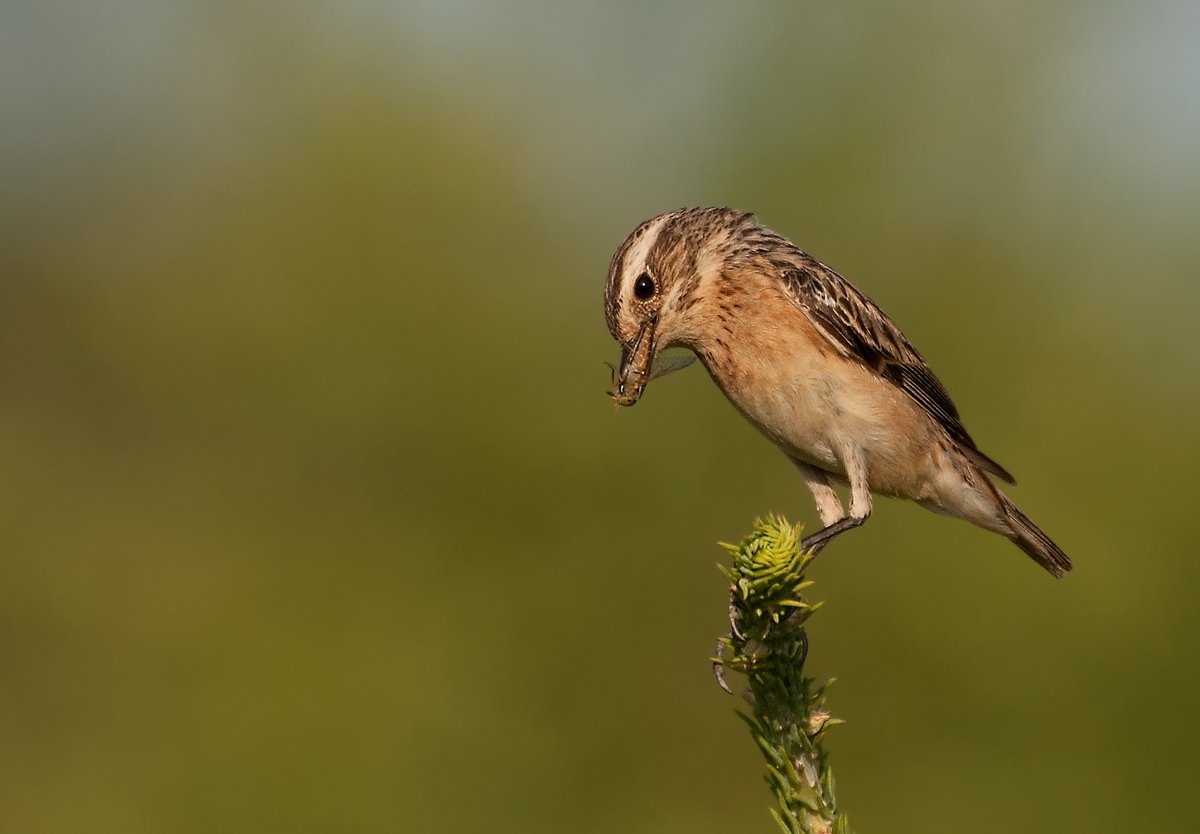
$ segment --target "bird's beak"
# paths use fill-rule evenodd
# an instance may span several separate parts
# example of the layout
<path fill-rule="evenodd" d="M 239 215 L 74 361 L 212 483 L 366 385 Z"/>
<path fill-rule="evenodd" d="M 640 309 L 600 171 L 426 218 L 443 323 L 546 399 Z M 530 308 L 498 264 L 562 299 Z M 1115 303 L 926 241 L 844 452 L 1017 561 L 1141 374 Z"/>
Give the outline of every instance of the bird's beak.
<path fill-rule="evenodd" d="M 629 346 L 623 346 L 621 360 L 617 375 L 615 391 L 608 392 L 618 406 L 632 406 L 639 400 L 651 375 L 651 370 L 655 356 L 655 331 L 657 315 L 647 320 L 641 327 L 637 336 Z"/>

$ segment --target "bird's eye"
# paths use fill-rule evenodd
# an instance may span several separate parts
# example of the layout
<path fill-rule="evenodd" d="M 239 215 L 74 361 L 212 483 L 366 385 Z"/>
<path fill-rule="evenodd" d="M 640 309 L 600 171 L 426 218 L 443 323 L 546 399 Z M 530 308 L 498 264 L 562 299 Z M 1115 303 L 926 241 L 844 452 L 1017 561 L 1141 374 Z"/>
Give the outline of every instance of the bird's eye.
<path fill-rule="evenodd" d="M 648 273 L 643 273 L 635 280 L 634 293 L 637 298 L 643 300 L 647 300 L 653 296 L 656 288 L 653 280 Z"/>

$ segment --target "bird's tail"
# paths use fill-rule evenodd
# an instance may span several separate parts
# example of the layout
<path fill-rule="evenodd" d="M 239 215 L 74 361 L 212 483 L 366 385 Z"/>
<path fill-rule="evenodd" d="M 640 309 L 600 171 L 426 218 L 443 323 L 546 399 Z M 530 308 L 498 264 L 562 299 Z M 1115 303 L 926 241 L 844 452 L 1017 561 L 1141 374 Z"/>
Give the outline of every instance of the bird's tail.
<path fill-rule="evenodd" d="M 1036 562 L 1055 577 L 1061 577 L 1072 568 L 1072 562 L 1062 549 L 1007 498 L 1001 494 L 1002 503 L 1012 530 L 1009 538 Z"/>

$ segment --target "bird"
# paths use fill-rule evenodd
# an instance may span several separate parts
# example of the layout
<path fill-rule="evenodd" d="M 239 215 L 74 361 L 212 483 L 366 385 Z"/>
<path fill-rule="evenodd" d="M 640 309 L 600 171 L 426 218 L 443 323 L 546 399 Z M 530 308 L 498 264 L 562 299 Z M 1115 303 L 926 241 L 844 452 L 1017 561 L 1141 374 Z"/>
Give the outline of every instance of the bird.
<path fill-rule="evenodd" d="M 838 535 L 863 524 L 873 512 L 873 494 L 910 500 L 937 513 L 961 519 L 1008 538 L 1053 576 L 1061 577 L 1073 567 L 1066 553 L 998 488 L 992 479 L 1015 485 L 1012 474 L 977 448 L 948 393 L 916 348 L 878 305 L 845 278 L 779 234 L 759 224 L 754 214 L 721 206 L 677 209 L 645 220 L 628 235 L 611 258 L 603 303 L 608 329 L 622 349 L 611 395 L 619 407 L 635 405 L 658 370 L 664 349 L 681 346 L 695 355 L 736 410 L 795 464 L 811 492 L 823 527 L 803 540 L 804 550 L 816 553 Z M 848 509 L 835 489 L 834 483 L 849 486 Z"/>

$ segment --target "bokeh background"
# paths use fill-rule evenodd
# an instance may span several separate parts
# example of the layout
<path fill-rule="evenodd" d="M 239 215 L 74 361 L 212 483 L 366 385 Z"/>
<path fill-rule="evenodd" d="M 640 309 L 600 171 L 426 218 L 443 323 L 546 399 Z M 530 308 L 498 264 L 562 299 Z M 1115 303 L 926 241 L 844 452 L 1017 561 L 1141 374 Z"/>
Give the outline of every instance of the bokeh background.
<path fill-rule="evenodd" d="M 848 723 L 829 737 L 843 806 L 860 832 L 1195 831 L 1199 685 L 1196 545 L 1200 168 L 1200 7 L 1188 0 L 819 3 L 267 2 L 263 0 L 62 2 L 8 1 L 0 11 L 0 824 L 5 832 L 771 832 L 759 755 L 708 668 L 726 608 L 716 540 L 738 540 L 765 511 L 816 521 L 798 473 L 735 415 L 699 367 L 654 384 L 639 407 L 616 413 L 604 395 L 616 350 L 602 322 L 601 291 L 610 252 L 643 217 L 688 204 L 745 207 L 857 282 L 900 322 L 950 388 L 979 444 L 1021 478 L 1014 498 L 1076 558 L 1077 572 L 1055 583 L 1004 540 L 894 501 L 821 557 L 810 672 L 839 678 L 830 705 Z"/>

